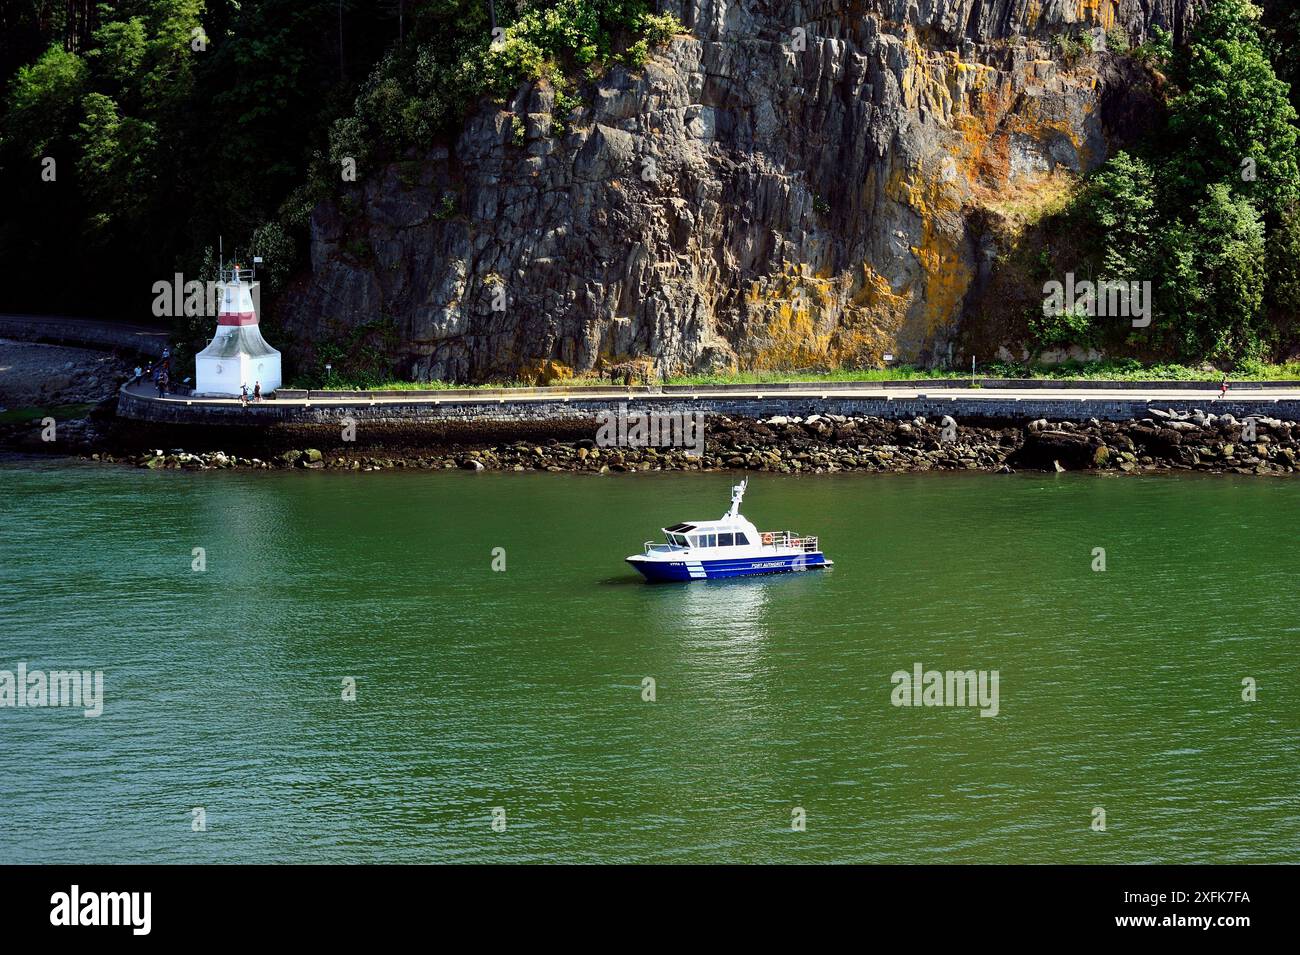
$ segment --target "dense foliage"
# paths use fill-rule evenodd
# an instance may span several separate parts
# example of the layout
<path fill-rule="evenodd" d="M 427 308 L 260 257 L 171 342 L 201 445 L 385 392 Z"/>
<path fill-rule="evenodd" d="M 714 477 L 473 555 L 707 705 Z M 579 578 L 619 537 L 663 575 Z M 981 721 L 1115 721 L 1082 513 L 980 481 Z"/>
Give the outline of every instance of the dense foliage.
<path fill-rule="evenodd" d="M 427 148 L 454 135 L 466 111 L 482 96 L 507 97 L 522 79 L 546 76 L 574 103 L 575 80 L 616 60 L 635 65 L 679 26 L 641 0 L 245 0 L 33 0 L 0 6 L 0 187 L 7 199 L 0 231 L 0 259 L 26 281 L 4 285 L 0 310 L 36 308 L 101 314 L 116 308 L 147 316 L 152 282 L 181 270 L 187 278 L 211 278 L 218 236 L 224 236 L 227 257 L 263 254 L 266 291 L 275 292 L 306 254 L 306 216 L 314 202 L 340 182 L 337 160 L 344 155 L 360 164 Z"/>
<path fill-rule="evenodd" d="M 39 307 L 104 313 L 107 301 L 147 316 L 152 282 L 180 270 L 195 278 L 208 248 L 224 234 L 227 251 L 246 250 L 253 231 L 273 219 L 286 193 L 301 181 L 313 148 L 322 147 L 328 122 L 350 103 L 348 76 L 368 70 L 397 29 L 386 16 L 357 14 L 333 0 L 206 0 L 127 0 L 105 3 L 35 0 L 15 10 L 0 64 L 0 185 L 8 198 L 0 236 L 0 256 L 29 280 L 6 288 L 0 307 Z"/>
<path fill-rule="evenodd" d="M 1288 84 L 1280 79 L 1267 53 L 1272 48 L 1287 71 L 1296 47 L 1260 25 L 1261 10 L 1246 0 L 1212 0 L 1186 49 L 1170 49 L 1167 35 L 1133 54 L 1167 77 L 1172 89 L 1165 129 L 1136 153 L 1119 152 L 1084 185 L 1061 225 L 1091 235 L 1090 275 L 1102 281 L 1151 282 L 1155 314 L 1149 327 L 1136 329 L 1121 322 L 1069 313 L 1030 320 L 1040 345 L 1102 345 L 1112 352 L 1127 349 L 1184 361 L 1206 360 L 1256 364 L 1293 345 L 1300 284 L 1296 255 L 1300 250 L 1300 169 L 1297 165 L 1297 116 Z M 1285 21 L 1294 29 L 1300 20 L 1289 13 Z"/>

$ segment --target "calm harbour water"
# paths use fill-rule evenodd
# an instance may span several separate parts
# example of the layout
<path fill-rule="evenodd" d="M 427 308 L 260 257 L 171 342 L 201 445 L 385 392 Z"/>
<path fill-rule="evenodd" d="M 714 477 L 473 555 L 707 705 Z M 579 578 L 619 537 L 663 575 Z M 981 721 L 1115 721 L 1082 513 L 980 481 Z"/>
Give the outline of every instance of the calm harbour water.
<path fill-rule="evenodd" d="M 820 534 L 834 570 L 736 581 L 648 586 L 621 560 L 668 523 L 722 516 L 735 475 L 183 473 L 15 459 L 0 461 L 0 669 L 103 669 L 107 702 L 99 719 L 68 709 L 0 708 L 0 862 L 694 861 L 1037 862 L 1300 861 L 1300 626 L 1296 598 L 1300 482 L 1259 478 L 937 475 L 754 477 L 743 511 L 760 526 Z M 1001 712 L 891 706 L 892 672 L 928 668 L 999 670 Z M 191 832 L 191 807 L 206 808 L 207 832 Z M 1258 681 L 1258 702 L 1242 702 L 1242 678 Z M 807 832 L 791 831 L 792 807 L 807 810 Z M 193 547 L 206 549 L 207 572 L 191 571 Z M 344 677 L 357 678 L 356 702 L 340 699 Z M 1093 807 L 1105 808 L 1107 832 L 1092 831 Z M 493 807 L 506 809 L 507 831 L 492 831 Z M 1092 571 L 1094 547 L 1106 548 L 1107 571 Z M 656 679 L 657 701 L 642 701 L 644 677 Z M 495 547 L 505 548 L 506 571 L 491 570 Z"/>

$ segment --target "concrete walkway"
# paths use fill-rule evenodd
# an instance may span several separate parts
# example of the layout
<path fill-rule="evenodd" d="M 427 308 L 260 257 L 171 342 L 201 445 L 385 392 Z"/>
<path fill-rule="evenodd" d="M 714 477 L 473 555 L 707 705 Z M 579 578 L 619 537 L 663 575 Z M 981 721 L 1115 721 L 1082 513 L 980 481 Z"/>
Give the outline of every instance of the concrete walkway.
<path fill-rule="evenodd" d="M 663 391 L 616 388 L 567 393 L 563 390 L 520 389 L 516 392 L 496 391 L 480 394 L 466 390 L 428 393 L 391 393 L 357 396 L 319 396 L 265 399 L 261 404 L 279 407 L 366 407 L 378 404 L 426 405 L 467 404 L 606 402 L 709 398 L 746 399 L 855 399 L 859 400 L 958 399 L 964 402 L 999 404 L 1011 401 L 1033 401 L 1054 400 L 1145 402 L 1160 408 L 1164 402 L 1200 402 L 1208 409 L 1221 398 L 1219 389 L 1074 388 L 1069 386 L 1021 389 L 926 387 L 923 381 L 913 385 L 876 390 L 869 387 L 841 388 L 831 384 L 810 383 L 765 390 L 760 384 L 744 388 L 703 386 Z M 173 402 L 191 406 L 229 407 L 240 404 L 240 399 L 170 395 L 160 400 L 152 384 L 136 383 L 124 387 L 129 394 L 166 403 Z M 1300 388 L 1245 389 L 1229 387 L 1227 399 L 1232 402 L 1257 402 L 1262 408 L 1279 401 L 1300 402 Z"/>

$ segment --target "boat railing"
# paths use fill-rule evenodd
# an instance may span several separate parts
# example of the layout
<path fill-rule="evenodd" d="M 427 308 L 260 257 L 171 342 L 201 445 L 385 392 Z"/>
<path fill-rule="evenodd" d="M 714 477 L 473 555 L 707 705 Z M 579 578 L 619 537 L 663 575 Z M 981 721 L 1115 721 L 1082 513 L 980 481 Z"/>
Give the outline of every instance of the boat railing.
<path fill-rule="evenodd" d="M 677 548 L 672 544 L 653 542 L 655 541 L 646 541 L 644 544 L 644 553 L 646 554 L 671 552 Z"/>
<path fill-rule="evenodd" d="M 797 549 L 807 553 L 813 553 L 819 551 L 819 538 L 814 536 L 799 536 L 795 532 L 783 531 L 761 532 L 761 544 L 786 549 Z"/>

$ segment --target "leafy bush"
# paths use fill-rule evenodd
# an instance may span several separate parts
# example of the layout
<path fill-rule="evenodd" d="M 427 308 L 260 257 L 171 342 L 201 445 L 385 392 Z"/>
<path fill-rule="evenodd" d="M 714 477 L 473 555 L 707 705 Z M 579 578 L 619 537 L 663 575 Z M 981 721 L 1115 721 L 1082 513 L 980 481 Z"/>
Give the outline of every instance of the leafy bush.
<path fill-rule="evenodd" d="M 646 14 L 641 19 L 640 28 L 644 34 L 644 39 L 652 46 L 660 46 L 665 44 L 674 36 L 685 31 L 681 22 L 673 14 Z"/>
<path fill-rule="evenodd" d="M 1102 275 L 1109 280 L 1143 280 L 1152 278 L 1152 239 L 1158 228 L 1156 221 L 1157 203 L 1154 175 L 1149 163 L 1122 151 L 1111 158 L 1087 184 L 1077 202 L 1077 212 L 1103 231 L 1106 238 L 1102 259 Z"/>
<path fill-rule="evenodd" d="M 570 94 L 560 87 L 556 89 L 552 112 L 552 125 L 551 134 L 556 137 L 562 137 L 568 130 L 568 117 L 572 111 L 581 105 L 581 100 L 576 96 Z"/>
<path fill-rule="evenodd" d="M 1053 39 L 1053 43 L 1061 59 L 1068 64 L 1073 62 L 1079 58 L 1083 51 L 1083 46 L 1081 41 L 1067 34 L 1056 34 Z"/>
<path fill-rule="evenodd" d="M 1062 309 L 1060 313 L 1049 315 L 1042 312 L 1037 312 L 1031 316 L 1029 324 L 1034 342 L 1040 349 L 1076 345 L 1086 347 L 1093 344 L 1096 336 L 1092 317 L 1073 308 Z"/>
<path fill-rule="evenodd" d="M 307 388 L 336 387 L 377 388 L 393 378 L 393 354 L 400 341 L 396 325 L 390 318 L 359 325 L 315 344 L 314 361 L 308 371 L 298 377 L 295 383 Z M 332 367 L 326 372 L 326 364 Z"/>
<path fill-rule="evenodd" d="M 1132 48 L 1130 55 L 1133 59 L 1146 66 L 1153 71 L 1162 71 L 1166 69 L 1173 57 L 1172 34 L 1156 24 L 1151 30 L 1150 38 L 1140 45 Z"/>

